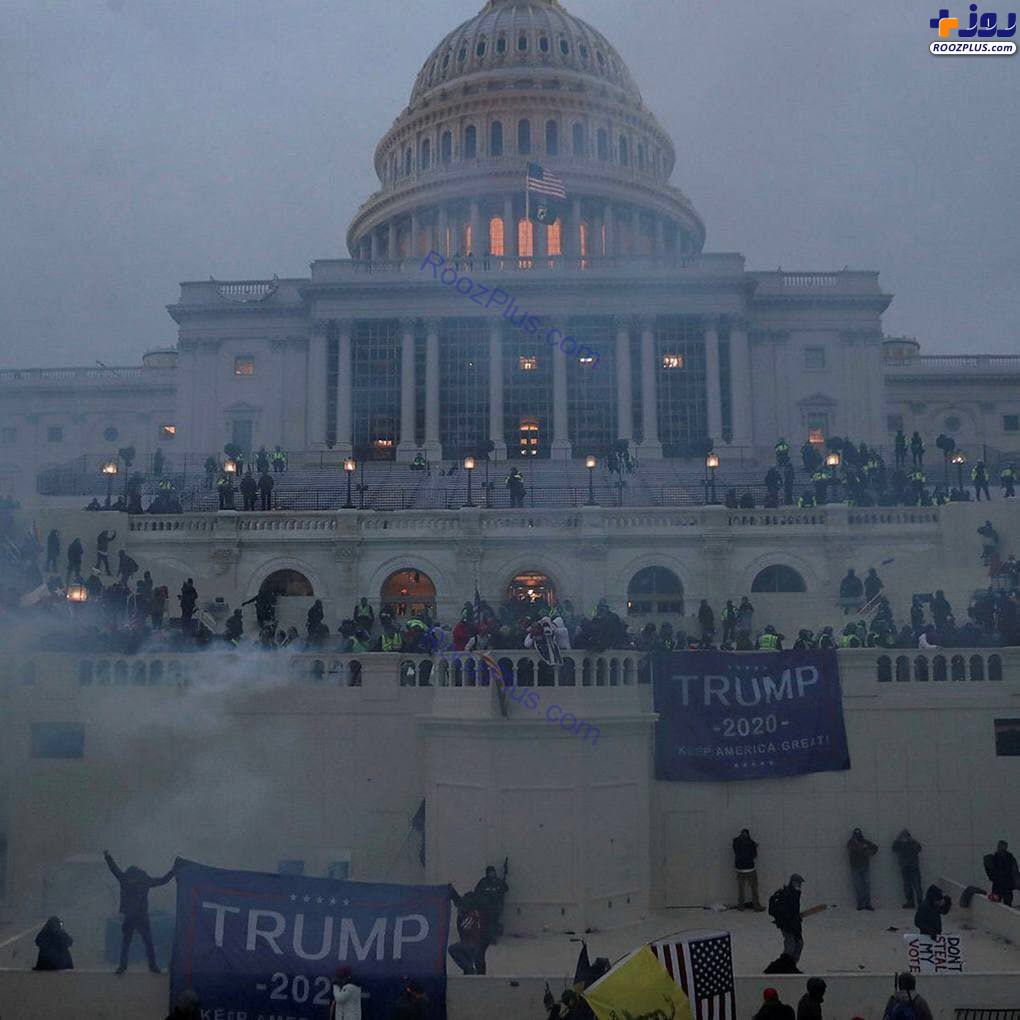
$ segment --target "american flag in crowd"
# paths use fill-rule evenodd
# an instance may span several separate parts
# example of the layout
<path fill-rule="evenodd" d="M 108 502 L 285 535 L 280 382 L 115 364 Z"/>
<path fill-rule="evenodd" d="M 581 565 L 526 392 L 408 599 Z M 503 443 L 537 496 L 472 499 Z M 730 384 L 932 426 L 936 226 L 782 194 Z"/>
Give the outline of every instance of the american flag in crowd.
<path fill-rule="evenodd" d="M 683 989 L 691 1005 L 692 1020 L 735 1020 L 735 1003 L 731 940 L 730 933 L 702 931 L 680 933 L 651 943 L 650 948 L 676 983 Z"/>
<path fill-rule="evenodd" d="M 562 180 L 536 163 L 528 163 L 526 187 L 530 192 L 560 199 L 566 199 L 565 187 Z"/>

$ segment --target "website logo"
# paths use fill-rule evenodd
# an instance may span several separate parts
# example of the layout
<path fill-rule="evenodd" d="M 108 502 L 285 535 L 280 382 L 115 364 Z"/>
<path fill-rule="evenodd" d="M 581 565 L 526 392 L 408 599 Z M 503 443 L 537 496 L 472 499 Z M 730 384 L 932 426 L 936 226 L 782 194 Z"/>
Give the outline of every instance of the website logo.
<path fill-rule="evenodd" d="M 929 49 L 933 55 L 982 55 L 997 56 L 1012 55 L 1016 53 L 1016 42 L 1012 41 L 1017 31 L 1017 15 L 1014 11 L 1004 15 L 1001 25 L 999 15 L 996 11 L 979 11 L 978 4 L 971 3 L 967 16 L 956 16 L 947 8 L 940 9 L 938 15 L 930 20 L 930 27 L 937 32 L 938 38 L 930 44 Z"/>

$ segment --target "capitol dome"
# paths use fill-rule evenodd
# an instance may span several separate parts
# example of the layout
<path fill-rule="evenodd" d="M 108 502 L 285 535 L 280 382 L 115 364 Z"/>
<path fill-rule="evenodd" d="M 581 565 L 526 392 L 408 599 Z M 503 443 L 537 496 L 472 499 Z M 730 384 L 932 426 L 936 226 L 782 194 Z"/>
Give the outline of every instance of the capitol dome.
<path fill-rule="evenodd" d="M 669 182 L 677 159 L 673 142 L 643 102 L 638 86 L 620 55 L 601 33 L 566 10 L 560 0 L 489 0 L 480 12 L 445 36 L 422 64 L 406 107 L 376 147 L 375 168 L 382 187 L 361 206 L 348 230 L 347 245 L 354 259 L 371 262 L 410 259 L 434 249 L 447 254 L 474 252 L 524 258 L 535 256 L 579 258 L 700 253 L 705 243 L 705 227 L 687 197 Z M 527 167 L 534 162 L 563 181 L 567 197 L 555 211 L 556 221 L 543 226 L 530 225 L 524 190 Z"/>
<path fill-rule="evenodd" d="M 640 92 L 623 60 L 603 35 L 583 21 L 567 12 L 557 0 L 489 0 L 485 8 L 446 36 L 424 63 L 411 94 L 410 105 L 414 106 L 432 90 L 446 87 L 476 74 L 498 72 L 512 77 L 523 68 L 550 76 L 569 71 L 620 90 L 636 103 L 641 103 Z"/>

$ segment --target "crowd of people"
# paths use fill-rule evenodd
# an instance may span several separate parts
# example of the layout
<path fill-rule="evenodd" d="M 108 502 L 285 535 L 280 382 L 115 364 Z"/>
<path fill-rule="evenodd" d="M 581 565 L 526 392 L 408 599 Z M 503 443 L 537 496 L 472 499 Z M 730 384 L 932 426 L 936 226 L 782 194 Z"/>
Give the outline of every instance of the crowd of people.
<path fill-rule="evenodd" d="M 991 471 L 983 459 L 976 461 L 970 469 L 970 485 L 964 485 L 962 463 L 952 462 L 957 467 L 957 484 L 950 484 L 950 462 L 957 449 L 952 438 L 942 435 L 935 441 L 944 459 L 942 480 L 931 480 L 925 470 L 926 445 L 917 430 L 908 439 L 901 428 L 894 436 L 892 465 L 878 448 L 848 438 L 832 437 L 824 443 L 805 442 L 800 451 L 802 471 L 799 476 L 792 460 L 790 444 L 782 436 L 775 445 L 775 465 L 769 468 L 763 478 L 766 491 L 763 506 L 768 509 L 780 506 L 818 507 L 834 501 L 860 507 L 933 506 L 971 500 L 969 488 L 973 488 L 975 501 L 990 500 Z M 1002 463 L 998 470 L 998 483 L 1005 498 L 1014 498 L 1017 478 L 1015 462 Z M 731 508 L 753 508 L 756 502 L 750 492 L 739 495 L 736 487 L 726 490 L 724 503 Z"/>

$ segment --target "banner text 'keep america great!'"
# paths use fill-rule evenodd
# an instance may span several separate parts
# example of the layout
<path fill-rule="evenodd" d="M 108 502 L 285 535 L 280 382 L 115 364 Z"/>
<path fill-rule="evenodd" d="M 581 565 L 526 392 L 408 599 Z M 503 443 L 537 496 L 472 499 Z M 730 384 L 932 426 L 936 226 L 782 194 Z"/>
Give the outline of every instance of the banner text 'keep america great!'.
<path fill-rule="evenodd" d="M 364 1016 L 388 1017 L 406 979 L 417 981 L 429 998 L 429 1020 L 445 1017 L 445 958 L 450 915 L 449 892 L 447 886 L 411 886 L 338 881 L 300 876 L 220 870 L 181 860 L 177 864 L 177 919 L 171 974 L 171 1003 L 189 987 L 198 995 L 204 1017 L 237 1020 L 317 1020 L 328 1017 L 332 1000 L 331 979 L 341 965 L 350 966 L 353 982 L 362 988 Z"/>
<path fill-rule="evenodd" d="M 850 768 L 836 652 L 711 653 L 701 651 L 661 653 L 654 662 L 654 700 L 659 719 L 656 730 L 656 777 L 661 780 L 714 781 L 763 779 Z"/>

